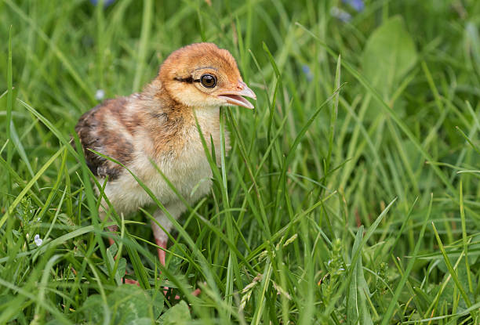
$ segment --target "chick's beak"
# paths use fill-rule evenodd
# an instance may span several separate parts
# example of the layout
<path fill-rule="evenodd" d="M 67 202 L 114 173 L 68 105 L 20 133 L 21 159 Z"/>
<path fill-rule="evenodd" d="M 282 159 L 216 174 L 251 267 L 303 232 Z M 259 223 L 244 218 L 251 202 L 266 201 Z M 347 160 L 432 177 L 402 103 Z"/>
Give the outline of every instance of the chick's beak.
<path fill-rule="evenodd" d="M 226 100 L 227 103 L 232 105 L 245 107 L 251 109 L 255 108 L 251 103 L 241 96 L 249 97 L 256 100 L 256 96 L 254 92 L 241 80 L 236 87 L 237 90 L 226 91 L 219 94 L 218 97 Z"/>

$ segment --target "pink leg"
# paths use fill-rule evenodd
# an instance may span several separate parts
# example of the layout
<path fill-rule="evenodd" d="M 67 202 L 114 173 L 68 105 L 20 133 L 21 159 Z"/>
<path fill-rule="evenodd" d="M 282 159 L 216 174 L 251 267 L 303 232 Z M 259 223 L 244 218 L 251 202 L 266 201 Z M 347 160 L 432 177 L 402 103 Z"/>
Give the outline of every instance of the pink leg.
<path fill-rule="evenodd" d="M 165 251 L 167 243 L 167 240 L 163 239 L 164 238 L 159 238 L 159 236 L 155 236 L 155 238 L 156 244 L 160 247 L 156 249 L 158 254 L 159 260 L 162 266 L 165 266 L 166 253 Z M 164 295 L 167 295 L 168 292 L 168 288 L 166 286 L 164 289 Z M 175 298 L 177 299 L 177 295 Z"/>
<path fill-rule="evenodd" d="M 165 266 L 166 252 L 165 253 L 167 242 L 168 241 L 160 238 L 155 238 L 156 244 L 161 248 L 157 248 L 158 255 L 160 262 L 163 266 Z"/>
<path fill-rule="evenodd" d="M 168 239 L 164 239 L 164 236 L 156 236 L 157 232 L 154 231 L 155 238 L 156 244 L 160 247 L 156 249 L 158 250 L 157 251 L 160 263 L 164 266 L 165 266 L 166 254 L 166 247 Z M 192 295 L 197 296 L 201 293 L 201 290 L 198 288 L 192 292 Z M 164 294 L 167 294 L 169 288 L 165 287 L 164 292 Z M 176 294 L 175 299 L 179 299 L 181 298 L 177 295 Z"/>

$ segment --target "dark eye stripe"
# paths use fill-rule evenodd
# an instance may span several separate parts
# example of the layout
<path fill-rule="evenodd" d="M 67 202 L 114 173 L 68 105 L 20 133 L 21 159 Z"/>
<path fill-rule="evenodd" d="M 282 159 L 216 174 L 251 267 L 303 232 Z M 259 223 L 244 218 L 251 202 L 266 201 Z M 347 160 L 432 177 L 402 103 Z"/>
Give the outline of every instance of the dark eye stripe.
<path fill-rule="evenodd" d="M 203 86 L 207 88 L 213 88 L 216 86 L 217 82 L 217 78 L 213 75 L 209 74 L 204 74 L 206 75 L 202 75 L 200 79 L 193 79 L 193 77 L 181 78 L 177 77 L 173 79 L 180 82 L 190 83 L 197 82 L 201 82 Z M 212 82 L 211 84 L 209 83 Z"/>
<path fill-rule="evenodd" d="M 174 80 L 187 83 L 200 82 L 200 79 L 193 79 L 191 76 L 187 78 L 174 78 Z"/>

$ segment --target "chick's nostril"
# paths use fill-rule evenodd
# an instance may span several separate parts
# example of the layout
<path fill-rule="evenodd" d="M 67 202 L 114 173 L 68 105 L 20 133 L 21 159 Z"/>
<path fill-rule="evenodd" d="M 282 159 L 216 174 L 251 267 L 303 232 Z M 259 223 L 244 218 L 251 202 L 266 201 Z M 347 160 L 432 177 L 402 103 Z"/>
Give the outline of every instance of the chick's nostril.
<path fill-rule="evenodd" d="M 246 84 L 242 81 L 239 81 L 238 85 L 237 83 L 237 88 L 238 90 L 242 90 L 245 89 Z"/>

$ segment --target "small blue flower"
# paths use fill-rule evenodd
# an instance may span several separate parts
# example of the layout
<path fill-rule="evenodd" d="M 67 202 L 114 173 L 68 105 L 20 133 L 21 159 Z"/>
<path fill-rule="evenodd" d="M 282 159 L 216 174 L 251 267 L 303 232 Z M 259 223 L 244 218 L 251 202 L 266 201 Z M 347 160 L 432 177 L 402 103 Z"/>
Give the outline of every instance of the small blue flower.
<path fill-rule="evenodd" d="M 302 65 L 302 70 L 304 74 L 305 74 L 308 81 L 311 81 L 313 78 L 313 74 L 312 74 L 310 69 L 308 65 Z"/>
<path fill-rule="evenodd" d="M 344 22 L 348 22 L 351 21 L 352 17 L 349 13 L 337 7 L 332 7 L 330 11 L 330 15 Z"/>
<path fill-rule="evenodd" d="M 347 4 L 352 7 L 352 8 L 358 12 L 364 11 L 365 5 L 363 0 L 342 0 L 342 2 Z"/>
<path fill-rule="evenodd" d="M 109 6 L 115 2 L 115 0 L 104 0 L 103 4 L 105 8 Z M 94 5 L 98 5 L 100 2 L 100 0 L 90 0 L 90 2 Z"/>

